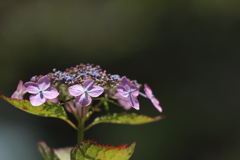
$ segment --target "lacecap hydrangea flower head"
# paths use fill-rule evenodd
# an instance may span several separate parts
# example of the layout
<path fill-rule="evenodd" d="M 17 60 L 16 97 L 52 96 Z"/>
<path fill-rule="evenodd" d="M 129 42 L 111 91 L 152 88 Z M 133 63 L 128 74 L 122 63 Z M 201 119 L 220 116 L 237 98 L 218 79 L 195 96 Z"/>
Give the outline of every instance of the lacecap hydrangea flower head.
<path fill-rule="evenodd" d="M 144 88 L 145 93 L 140 92 L 142 85 L 135 80 L 131 80 L 124 76 L 122 77 L 116 74 L 112 75 L 101 69 L 100 66 L 91 64 L 80 64 L 75 67 L 68 68 L 64 71 L 53 69 L 53 72 L 49 73 L 45 75 L 33 76 L 30 80 L 23 85 L 22 81 L 19 82 L 17 89 L 12 96 L 12 98 L 23 99 L 24 94 L 29 93 L 31 94 L 29 98 L 30 102 L 33 106 L 38 106 L 43 104 L 48 101 L 56 103 L 64 104 L 69 103 L 72 109 L 84 107 L 91 106 L 93 100 L 98 100 L 98 97 L 103 97 L 106 99 L 110 99 L 117 100 L 119 105 L 127 110 L 131 108 L 138 110 L 140 109 L 140 105 L 138 100 L 138 96 L 140 95 L 151 100 L 151 101 L 158 111 L 162 112 L 162 109 L 157 98 L 155 98 L 150 87 L 145 83 Z"/>

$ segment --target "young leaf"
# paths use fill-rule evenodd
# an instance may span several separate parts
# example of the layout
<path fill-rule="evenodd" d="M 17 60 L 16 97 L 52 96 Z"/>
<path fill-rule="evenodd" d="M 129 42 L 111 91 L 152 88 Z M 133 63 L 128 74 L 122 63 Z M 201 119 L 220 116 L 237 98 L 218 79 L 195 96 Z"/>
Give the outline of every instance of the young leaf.
<path fill-rule="evenodd" d="M 44 158 L 46 160 L 70 160 L 70 152 L 72 149 L 72 147 L 61 148 L 57 149 L 52 149 L 44 142 L 42 141 L 38 143 L 38 148 L 40 152 Z"/>
<path fill-rule="evenodd" d="M 72 149 L 71 154 L 71 160 L 128 160 L 132 155 L 133 154 L 136 143 L 131 144 L 129 147 L 125 147 L 128 145 L 124 144 L 117 147 L 110 146 L 100 145 L 93 141 L 87 140 L 89 141 L 85 141 L 78 144 Z"/>
<path fill-rule="evenodd" d="M 0 94 L 1 99 L 2 98 L 14 106 L 24 111 L 35 115 L 47 117 L 52 117 L 59 118 L 65 121 L 70 124 L 73 128 L 77 129 L 77 127 L 70 121 L 69 121 L 66 113 L 63 107 L 60 105 L 56 103 L 46 102 L 43 104 L 39 106 L 32 106 L 30 102 L 31 101 L 19 99 L 9 98 L 5 96 Z"/>
<path fill-rule="evenodd" d="M 86 130 L 95 125 L 99 123 L 108 123 L 125 124 L 136 125 L 148 123 L 157 121 L 164 118 L 165 116 L 150 117 L 143 115 L 138 115 L 134 113 L 113 113 L 115 114 L 110 114 L 105 116 L 99 117 L 98 117 L 88 126 L 84 129 Z"/>

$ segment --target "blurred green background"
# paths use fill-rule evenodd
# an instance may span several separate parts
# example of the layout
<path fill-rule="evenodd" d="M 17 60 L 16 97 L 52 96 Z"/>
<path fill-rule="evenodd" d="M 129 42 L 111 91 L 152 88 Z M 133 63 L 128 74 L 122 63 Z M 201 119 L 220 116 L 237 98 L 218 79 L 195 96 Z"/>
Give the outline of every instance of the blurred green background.
<path fill-rule="evenodd" d="M 184 1 L 174 0 L 140 0 L 124 1 L 102 0 L 74 0 L 70 1 L 58 0 L 53 1 L 41 0 L 1 0 L 0 8 L 0 93 L 9 96 L 14 92 L 19 80 L 28 81 L 34 75 L 46 74 L 54 68 L 61 70 L 82 63 L 93 63 L 99 65 L 109 73 L 123 75 L 133 79 L 137 79 L 140 84 L 148 83 L 156 97 L 160 99 L 163 110 L 162 115 L 167 115 L 166 119 L 150 124 L 136 126 L 105 124 L 100 124 L 86 131 L 85 139 L 93 139 L 101 144 L 117 146 L 124 143 L 138 142 L 131 160 L 240 160 L 240 118 L 239 114 L 240 94 L 240 63 L 240 18 L 239 1 L 229 0 L 188 0 Z M 65 122 L 57 119 L 38 117 L 23 112 L 15 108 L 3 100 L 0 100 L 0 160 L 43 160 L 36 147 L 38 140 L 45 140 L 51 147 L 56 148 L 76 145 L 76 132 Z M 152 116 L 160 115 L 149 100 L 139 97 L 141 110 L 137 111 L 133 109 L 129 111 Z M 121 111 L 118 107 L 112 106 L 110 111 Z"/>

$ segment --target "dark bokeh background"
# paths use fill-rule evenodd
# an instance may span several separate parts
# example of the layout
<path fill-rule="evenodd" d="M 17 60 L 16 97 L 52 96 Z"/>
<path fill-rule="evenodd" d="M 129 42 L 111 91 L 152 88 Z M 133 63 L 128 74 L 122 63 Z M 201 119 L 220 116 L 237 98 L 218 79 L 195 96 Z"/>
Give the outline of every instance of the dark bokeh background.
<path fill-rule="evenodd" d="M 124 143 L 138 142 L 131 160 L 230 160 L 240 160 L 240 154 L 240 118 L 239 114 L 240 94 L 240 46 L 240 18 L 239 1 L 227 0 L 189 0 L 185 1 L 171 0 L 135 0 L 129 1 L 91 0 L 86 1 L 76 0 L 69 1 L 59 0 L 53 1 L 41 0 L 6 0 L 0 2 L 0 93 L 9 96 L 14 92 L 19 80 L 28 81 L 33 75 L 46 74 L 54 68 L 61 70 L 82 63 L 91 63 L 98 64 L 110 73 L 124 75 L 132 79 L 137 79 L 139 83 L 148 83 L 153 90 L 156 97 L 160 99 L 166 119 L 154 123 L 136 126 L 105 124 L 99 124 L 86 132 L 85 139 L 93 139 L 102 144 L 117 146 Z M 44 140 L 52 147 L 56 148 L 76 145 L 76 132 L 65 122 L 57 119 L 39 117 L 28 114 L 17 109 L 0 99 L 0 160 L 41 160 L 42 156 L 38 152 L 36 144 L 38 140 Z M 148 100 L 139 97 L 141 105 L 141 111 L 130 110 L 132 112 L 154 116 L 160 115 Z M 113 106 L 110 110 L 115 111 L 120 109 Z"/>

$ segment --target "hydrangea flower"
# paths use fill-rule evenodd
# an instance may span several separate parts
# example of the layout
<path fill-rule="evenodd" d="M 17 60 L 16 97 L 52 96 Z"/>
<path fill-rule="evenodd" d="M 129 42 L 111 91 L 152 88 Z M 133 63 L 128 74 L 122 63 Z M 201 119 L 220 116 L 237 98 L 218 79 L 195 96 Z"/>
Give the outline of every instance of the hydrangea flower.
<path fill-rule="evenodd" d="M 117 93 L 113 95 L 115 96 L 114 97 L 118 98 L 118 103 L 122 106 L 124 106 L 122 107 L 126 110 L 129 110 L 132 106 L 129 101 L 128 99 L 129 98 L 123 97 L 118 93 Z"/>
<path fill-rule="evenodd" d="M 22 99 L 23 99 L 23 96 L 26 92 L 27 94 L 26 88 L 23 84 L 23 81 L 20 80 L 17 87 L 16 91 L 12 94 L 11 98 Z"/>
<path fill-rule="evenodd" d="M 50 81 L 48 77 L 46 76 L 44 76 L 40 78 L 37 83 L 33 82 L 26 82 L 25 85 L 27 92 L 32 93 L 30 94 L 34 94 L 29 97 L 31 104 L 34 106 L 38 106 L 46 102 L 47 99 L 55 99 L 59 94 L 59 92 L 55 88 L 50 86 Z"/>
<path fill-rule="evenodd" d="M 74 85 L 68 88 L 68 90 L 71 95 L 76 97 L 76 102 L 82 106 L 82 107 L 87 106 L 92 102 L 92 98 L 90 97 L 97 97 L 101 95 L 103 93 L 104 89 L 104 88 L 101 87 L 96 85 L 92 85 L 94 84 L 94 80 L 92 79 L 87 79 L 83 82 L 83 86 L 79 84 Z"/>
<path fill-rule="evenodd" d="M 151 101 L 155 107 L 159 112 L 162 112 L 162 109 L 160 105 L 159 106 L 159 102 L 155 97 L 152 92 L 151 88 L 146 84 L 144 84 L 144 90 L 146 95 Z"/>
<path fill-rule="evenodd" d="M 131 106 L 137 110 L 139 110 L 139 103 L 136 97 L 139 95 L 139 89 L 133 84 L 131 84 L 129 80 L 125 77 L 123 77 L 121 81 L 121 85 L 118 85 L 117 88 L 118 93 L 124 98 L 127 98 L 131 105 Z"/>

